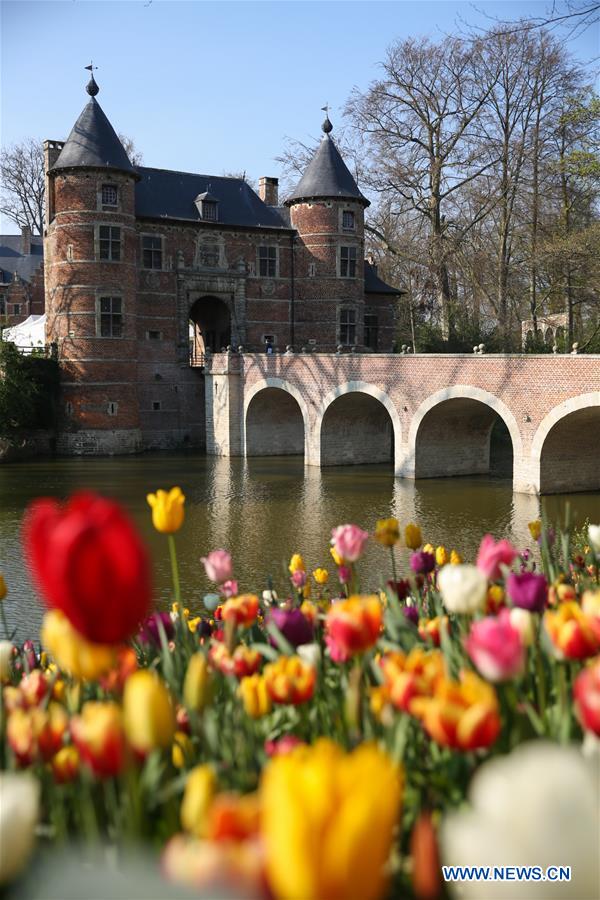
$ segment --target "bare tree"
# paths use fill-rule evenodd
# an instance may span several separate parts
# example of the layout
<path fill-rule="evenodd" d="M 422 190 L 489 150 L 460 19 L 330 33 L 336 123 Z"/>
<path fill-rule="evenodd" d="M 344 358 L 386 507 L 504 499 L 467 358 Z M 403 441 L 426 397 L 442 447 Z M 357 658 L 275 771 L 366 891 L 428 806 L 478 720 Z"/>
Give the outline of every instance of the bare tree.
<path fill-rule="evenodd" d="M 42 235 L 44 214 L 44 160 L 42 142 L 30 137 L 1 151 L 0 156 L 0 175 L 2 186 L 0 210 L 6 217 L 20 227 L 29 226 L 34 234 Z"/>
<path fill-rule="evenodd" d="M 119 132 L 118 136 L 121 143 L 126 152 L 129 159 L 133 166 L 138 166 L 142 164 L 143 160 L 143 153 L 137 149 L 133 140 L 133 139 Z"/>

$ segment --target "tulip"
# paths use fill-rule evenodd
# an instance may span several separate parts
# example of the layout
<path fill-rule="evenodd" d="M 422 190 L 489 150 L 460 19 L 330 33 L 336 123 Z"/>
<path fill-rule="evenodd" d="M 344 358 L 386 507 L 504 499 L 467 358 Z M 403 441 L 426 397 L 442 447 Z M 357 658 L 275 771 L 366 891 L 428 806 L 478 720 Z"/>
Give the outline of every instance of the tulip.
<path fill-rule="evenodd" d="M 5 580 L 1 572 L 0 575 L 0 602 L 6 598 L 7 594 L 7 588 Z"/>
<path fill-rule="evenodd" d="M 352 570 L 350 566 L 342 565 L 338 567 L 337 573 L 339 582 L 343 585 L 351 582 L 352 576 Z"/>
<path fill-rule="evenodd" d="M 262 658 L 259 652 L 251 649 L 245 645 L 239 644 L 231 654 L 222 642 L 214 642 L 209 652 L 210 663 L 224 675 L 234 675 L 239 679 L 254 674 L 260 667 Z"/>
<path fill-rule="evenodd" d="M 327 583 L 329 575 L 328 571 L 323 568 L 318 568 L 313 571 L 312 575 L 315 581 L 319 586 L 323 586 Z"/>
<path fill-rule="evenodd" d="M 99 678 L 99 683 L 103 691 L 107 693 L 121 695 L 125 684 L 128 678 L 137 670 L 138 666 L 136 653 L 133 647 L 119 647 L 116 653 L 116 661 L 114 667 L 107 673 Z M 55 682 L 55 689 L 58 683 L 59 682 Z"/>
<path fill-rule="evenodd" d="M 124 727 L 129 743 L 139 755 L 144 756 L 158 748 L 166 748 L 171 745 L 175 729 L 175 714 L 170 693 L 162 680 L 151 670 L 138 670 L 127 680 L 123 696 L 123 713 Z"/>
<path fill-rule="evenodd" d="M 450 555 L 450 565 L 459 565 L 463 563 L 463 558 L 460 553 L 453 549 Z"/>
<path fill-rule="evenodd" d="M 555 611 L 547 610 L 544 616 L 544 625 L 547 633 L 553 645 L 557 659 L 585 659 L 600 652 L 600 619 L 585 614 L 576 602 L 568 602 L 563 604 Z"/>
<path fill-rule="evenodd" d="M 292 575 L 290 579 L 293 585 L 296 589 L 300 589 L 304 587 L 307 581 L 307 576 L 305 570 L 296 570 Z"/>
<path fill-rule="evenodd" d="M 291 575 L 299 571 L 305 572 L 305 564 L 303 558 L 300 554 L 296 553 L 292 555 L 288 568 Z"/>
<path fill-rule="evenodd" d="M 417 697 L 412 701 L 411 712 L 419 718 L 428 733 L 438 744 L 465 751 L 487 748 L 493 744 L 500 733 L 501 725 L 496 695 L 493 688 L 472 672 L 463 672 L 458 683 L 445 678 L 437 679 L 432 697 Z"/>
<path fill-rule="evenodd" d="M 471 614 L 483 608 L 487 593 L 487 578 L 479 569 L 472 565 L 463 564 L 459 565 L 448 565 L 440 570 L 437 580 L 442 599 L 447 610 L 452 613 L 459 614 Z"/>
<path fill-rule="evenodd" d="M 270 712 L 272 707 L 271 697 L 268 691 L 265 677 L 256 674 L 241 678 L 238 690 L 239 695 L 242 700 L 245 712 L 249 716 L 254 719 L 258 719 Z"/>
<path fill-rule="evenodd" d="M 600 657 L 582 671 L 575 680 L 573 688 L 574 699 L 578 717 L 584 729 L 592 732 L 600 738 Z"/>
<path fill-rule="evenodd" d="M 525 647 L 531 646 L 534 640 L 535 634 L 532 614 L 527 610 L 515 607 L 509 610 L 509 616 L 511 625 L 519 632 L 522 642 Z"/>
<path fill-rule="evenodd" d="M 533 859 L 539 867 L 570 866 L 570 882 L 551 889 L 547 882 L 524 882 L 518 886 L 510 882 L 496 882 L 483 890 L 480 881 L 461 881 L 460 896 L 466 900 L 480 900 L 485 896 L 509 900 L 546 900 L 550 897 L 590 898 L 599 896 L 598 845 L 598 798 L 600 794 L 599 767 L 589 765 L 578 749 L 542 741 L 535 741 L 520 745 L 509 754 L 495 757 L 486 762 L 476 771 L 469 788 L 468 804 L 447 815 L 442 825 L 441 838 L 443 860 L 446 865 L 478 867 L 495 866 L 531 866 Z"/>
<path fill-rule="evenodd" d="M 28 709 L 17 708 L 9 715 L 6 730 L 7 741 L 20 767 L 26 767 L 41 759 L 48 760 L 61 746 L 68 727 L 68 716 L 63 707 L 56 703 L 51 703 L 48 710 L 35 707 Z"/>
<path fill-rule="evenodd" d="M 588 527 L 588 536 L 590 544 L 596 554 L 600 555 L 600 524 L 590 524 Z"/>
<path fill-rule="evenodd" d="M 252 594 L 245 594 L 229 599 L 224 603 L 222 610 L 222 617 L 224 621 L 231 621 L 238 625 L 242 625 L 248 627 L 252 625 L 257 616 L 259 608 L 259 602 L 258 597 Z"/>
<path fill-rule="evenodd" d="M 387 587 L 391 589 L 397 596 L 399 600 L 405 600 L 410 594 L 411 587 L 409 581 L 405 579 L 401 579 L 396 581 L 392 580 L 388 580 L 386 583 Z"/>
<path fill-rule="evenodd" d="M 508 577 L 506 583 L 506 590 L 514 606 L 529 610 L 531 612 L 542 612 L 546 606 L 548 591 L 546 577 L 528 571 L 520 574 L 511 573 Z"/>
<path fill-rule="evenodd" d="M 198 652 L 192 655 L 188 663 L 183 686 L 183 701 L 188 710 L 196 712 L 201 712 L 209 702 L 211 690 L 211 682 L 206 653 Z"/>
<path fill-rule="evenodd" d="M 11 673 L 11 662 L 14 650 L 13 644 L 7 640 L 2 640 L 0 643 L 0 684 L 4 684 L 10 681 Z"/>
<path fill-rule="evenodd" d="M 419 614 L 418 610 L 416 606 L 402 605 L 402 612 L 407 620 L 417 628 L 419 624 Z"/>
<path fill-rule="evenodd" d="M 374 535 L 376 540 L 385 547 L 392 548 L 400 539 L 400 532 L 399 523 L 396 518 L 392 517 L 391 518 L 383 519 L 377 521 Z"/>
<path fill-rule="evenodd" d="M 440 647 L 442 627 L 449 632 L 449 624 L 447 616 L 439 616 L 429 619 L 419 619 L 418 626 L 419 635 L 423 641 L 431 641 L 436 647 Z"/>
<path fill-rule="evenodd" d="M 581 604 L 582 611 L 588 616 L 594 617 L 600 619 L 600 589 L 596 589 L 594 590 L 586 590 L 583 594 Z"/>
<path fill-rule="evenodd" d="M 76 747 L 72 745 L 68 745 L 61 748 L 54 756 L 51 761 L 51 767 L 54 780 L 57 784 L 64 784 L 74 781 L 78 775 L 80 763 L 80 756 Z"/>
<path fill-rule="evenodd" d="M 289 898 L 340 900 L 375 900 L 385 894 L 387 884 L 386 865 L 393 841 L 393 832 L 400 815 L 401 791 L 401 774 L 389 758 L 373 744 L 366 744 L 347 754 L 329 740 L 321 739 L 312 747 L 300 747 L 290 753 L 273 757 L 264 769 L 260 784 L 261 807 L 261 834 L 265 849 L 266 872 L 271 892 L 282 900 Z"/>
<path fill-rule="evenodd" d="M 548 592 L 548 601 L 549 605 L 554 606 L 564 602 L 577 601 L 577 593 L 575 587 L 572 585 L 564 583 L 556 583 L 558 584 L 551 585 Z"/>
<path fill-rule="evenodd" d="M 508 540 L 504 539 L 496 543 L 492 535 L 486 534 L 481 542 L 476 562 L 477 567 L 489 580 L 493 581 L 502 577 L 502 566 L 510 567 L 518 553 Z"/>
<path fill-rule="evenodd" d="M 321 648 L 319 644 L 315 642 L 298 645 L 296 649 L 298 655 L 302 660 L 315 668 L 318 668 L 321 658 Z"/>
<path fill-rule="evenodd" d="M 488 588 L 486 597 L 485 610 L 486 614 L 496 614 L 504 606 L 505 598 L 505 593 L 503 587 L 497 584 L 491 584 Z"/>
<path fill-rule="evenodd" d="M 528 529 L 532 538 L 536 542 L 538 542 L 542 531 L 542 522 L 538 519 L 528 523 Z"/>
<path fill-rule="evenodd" d="M 185 831 L 200 837 L 204 835 L 206 829 L 208 812 L 216 791 L 216 777 L 213 768 L 208 765 L 199 765 L 190 771 L 186 780 L 183 798 L 180 811 L 180 817 L 182 826 Z"/>
<path fill-rule="evenodd" d="M 221 843 L 245 842 L 257 836 L 259 828 L 260 814 L 259 798 L 256 793 L 242 795 L 232 792 L 224 792 L 217 795 L 211 805 L 208 813 L 207 832 L 206 836 L 209 841 Z"/>
<path fill-rule="evenodd" d="M 344 565 L 344 560 L 341 556 L 336 550 L 335 546 L 332 546 L 329 551 L 332 558 L 336 566 L 340 566 Z"/>
<path fill-rule="evenodd" d="M 237 595 L 239 591 L 238 581 L 234 579 L 229 579 L 222 583 L 220 587 L 223 596 L 228 599 Z"/>
<path fill-rule="evenodd" d="M 184 508 L 185 498 L 180 487 L 173 487 L 167 492 L 161 489 L 157 490 L 156 494 L 147 494 L 147 501 L 152 510 L 152 521 L 155 529 L 161 533 L 172 534 L 180 529 L 184 520 Z"/>
<path fill-rule="evenodd" d="M 112 644 L 98 644 L 85 639 L 71 624 L 68 618 L 59 609 L 45 613 L 41 631 L 41 642 L 52 656 L 61 670 L 75 678 L 94 681 L 110 671 L 116 662 L 116 651 Z"/>
<path fill-rule="evenodd" d="M 30 775 L 0 772 L 0 886 L 5 885 L 16 877 L 24 869 L 33 849 L 35 838 L 35 831 L 39 815 L 40 797 L 40 783 Z"/>
<path fill-rule="evenodd" d="M 368 533 L 364 531 L 357 526 L 352 524 L 346 524 L 333 529 L 331 543 L 339 557 L 346 562 L 352 563 L 357 561 L 363 553 L 365 545 L 369 537 Z"/>
<path fill-rule="evenodd" d="M 296 647 L 301 644 L 309 643 L 313 640 L 314 634 L 313 627 L 308 619 L 300 609 L 290 609 L 290 610 L 274 608 L 269 614 L 269 618 L 292 646 Z M 274 639 L 271 639 L 271 643 L 276 646 Z"/>
<path fill-rule="evenodd" d="M 503 609 L 497 617 L 488 617 L 472 623 L 465 645 L 468 655 L 483 677 L 492 682 L 501 682 L 521 676 L 525 665 L 525 652 L 519 631 L 511 623 L 509 610 Z"/>
<path fill-rule="evenodd" d="M 161 870 L 170 882 L 180 883 L 187 887 L 185 895 L 210 897 L 219 896 L 252 898 L 263 896 L 264 880 L 261 855 L 255 842 L 228 840 L 206 840 L 180 833 L 173 836 L 166 844 L 161 857 Z"/>
<path fill-rule="evenodd" d="M 427 552 L 423 550 L 424 551 L 417 551 L 412 553 L 410 559 L 410 566 L 413 572 L 420 574 L 427 574 L 433 571 L 435 567 L 435 555 Z"/>
<path fill-rule="evenodd" d="M 49 676 L 39 670 L 35 670 L 22 677 L 19 687 L 23 702 L 26 707 L 36 706 L 42 702 L 46 698 L 49 691 Z"/>
<path fill-rule="evenodd" d="M 230 553 L 222 549 L 210 551 L 210 553 L 205 557 L 200 558 L 204 566 L 206 574 L 210 581 L 220 584 L 232 578 L 232 561 Z"/>
<path fill-rule="evenodd" d="M 426 651 L 419 647 L 413 647 L 407 655 L 399 651 L 386 653 L 381 658 L 379 662 L 384 678 L 384 683 L 389 701 L 397 709 L 411 714 L 414 699 L 418 697 L 431 697 L 437 681 L 444 676 L 445 669 L 443 655 L 437 650 Z"/>
<path fill-rule="evenodd" d="M 115 702 L 89 701 L 84 704 L 81 714 L 71 719 L 71 735 L 83 761 L 99 778 L 109 778 L 121 773 L 125 760 L 125 737 L 121 709 Z"/>
<path fill-rule="evenodd" d="M 337 662 L 345 661 L 357 653 L 363 652 L 371 647 L 377 640 L 380 634 L 383 618 L 383 611 L 379 599 L 374 595 L 366 596 L 354 595 L 347 599 L 336 603 L 329 609 L 326 619 L 326 639 L 332 658 Z"/>
<path fill-rule="evenodd" d="M 138 533 L 118 504 L 93 494 L 76 494 L 63 506 L 51 499 L 35 501 L 29 508 L 24 519 L 22 540 L 32 574 L 48 606 L 61 610 L 81 635 L 91 642 L 109 644 L 122 642 L 135 633 L 139 623 L 147 614 L 151 599 L 150 567 L 147 552 Z"/>
<path fill-rule="evenodd" d="M 450 558 L 448 553 L 446 549 L 442 544 L 435 549 L 435 562 L 438 567 L 442 567 L 450 562 Z"/>
<path fill-rule="evenodd" d="M 291 752 L 299 746 L 305 746 L 305 742 L 294 735 L 288 734 L 276 740 L 269 740 L 265 741 L 264 749 L 268 757 L 283 755 Z"/>
<path fill-rule="evenodd" d="M 183 769 L 191 759 L 193 754 L 193 745 L 191 740 L 187 734 L 183 731 L 176 731 L 173 738 L 173 742 L 171 750 L 171 758 L 173 766 L 178 769 Z"/>
<path fill-rule="evenodd" d="M 297 705 L 311 699 L 314 693 L 316 678 L 316 671 L 314 667 L 306 663 L 299 656 L 280 656 L 276 662 L 266 665 L 263 673 L 269 695 L 275 703 Z"/>
<path fill-rule="evenodd" d="M 420 900 L 437 900 L 441 895 L 442 891 L 438 843 L 436 829 L 433 822 L 431 813 L 425 811 L 420 813 L 411 833 L 410 848 L 412 863 L 412 883 L 415 896 Z"/>
<path fill-rule="evenodd" d="M 406 525 L 404 533 L 406 547 L 413 550 L 417 550 L 423 542 L 421 529 L 418 525 L 411 523 Z"/>
<path fill-rule="evenodd" d="M 161 647 L 161 627 L 167 641 L 173 638 L 175 632 L 172 617 L 167 611 L 159 611 L 154 613 L 145 620 L 138 634 L 138 638 L 142 643 L 151 644 L 157 647 Z"/>

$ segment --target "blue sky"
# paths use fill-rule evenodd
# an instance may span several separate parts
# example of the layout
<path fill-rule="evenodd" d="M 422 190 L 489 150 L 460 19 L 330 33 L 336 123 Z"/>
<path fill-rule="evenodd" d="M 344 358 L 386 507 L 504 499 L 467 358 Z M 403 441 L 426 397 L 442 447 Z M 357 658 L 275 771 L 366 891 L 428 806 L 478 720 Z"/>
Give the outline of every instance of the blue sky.
<path fill-rule="evenodd" d="M 486 25 L 486 16 L 507 19 L 545 14 L 550 4 L 533 0 L 518 2 L 345 2 L 210 2 L 167 0 L 124 2 L 117 0 L 1 1 L 1 138 L 3 146 L 27 137 L 64 139 L 88 98 L 83 90 L 88 76 L 83 67 L 93 58 L 101 90 L 98 99 L 115 128 L 133 138 L 147 165 L 218 174 L 246 170 L 250 178 L 279 174 L 274 159 L 281 150 L 286 134 L 308 142 L 318 137 L 324 102 L 331 104 L 333 124 L 341 121 L 341 110 L 353 86 L 365 88 L 378 72 L 377 64 L 393 39 L 425 34 L 437 39 L 457 30 L 463 23 Z M 584 62 L 599 56 L 599 31 L 591 29 L 570 43 L 570 50 Z M 2 222 L 3 230 L 15 230 Z"/>

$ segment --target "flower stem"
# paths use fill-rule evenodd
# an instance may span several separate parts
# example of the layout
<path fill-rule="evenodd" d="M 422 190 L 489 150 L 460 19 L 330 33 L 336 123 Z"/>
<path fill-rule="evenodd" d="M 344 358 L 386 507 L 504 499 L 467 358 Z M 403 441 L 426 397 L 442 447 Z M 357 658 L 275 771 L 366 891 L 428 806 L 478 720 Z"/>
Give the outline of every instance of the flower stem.
<path fill-rule="evenodd" d="M 392 570 L 392 575 L 395 586 L 398 579 L 397 580 L 397 575 L 395 559 L 394 554 L 394 548 L 390 547 L 391 562 Z"/>
<path fill-rule="evenodd" d="M 181 602 L 180 584 L 175 542 L 174 536 L 169 533 L 168 540 L 169 548 L 172 572 L 173 583 L 175 598 L 176 602 Z"/>

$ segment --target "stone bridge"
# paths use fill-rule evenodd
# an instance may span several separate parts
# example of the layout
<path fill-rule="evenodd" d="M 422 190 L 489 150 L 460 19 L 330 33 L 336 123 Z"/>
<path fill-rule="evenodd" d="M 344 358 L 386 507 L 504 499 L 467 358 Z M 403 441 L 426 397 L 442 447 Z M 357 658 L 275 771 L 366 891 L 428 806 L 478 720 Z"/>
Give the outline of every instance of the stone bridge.
<path fill-rule="evenodd" d="M 489 473 L 495 433 L 504 432 L 504 443 L 509 455 L 511 446 L 514 491 L 540 493 L 600 490 L 600 356 L 585 355 L 303 354 L 239 354 L 229 352 L 209 357 L 205 368 L 207 451 L 210 455 L 249 456 L 303 454 L 307 465 L 322 466 L 391 462 L 396 476 L 408 479 Z"/>

